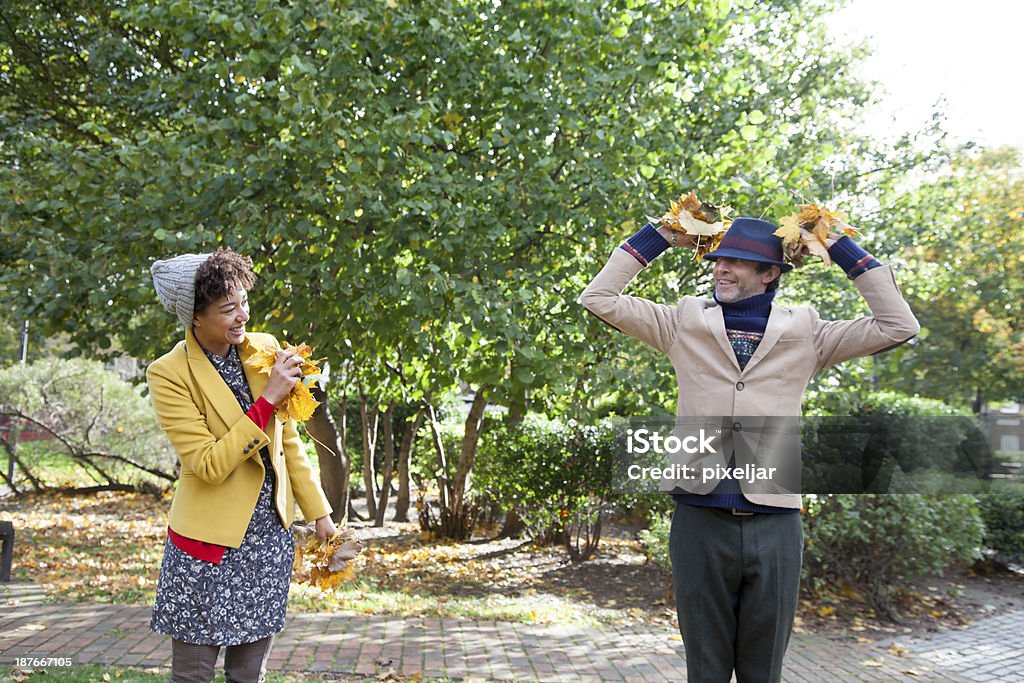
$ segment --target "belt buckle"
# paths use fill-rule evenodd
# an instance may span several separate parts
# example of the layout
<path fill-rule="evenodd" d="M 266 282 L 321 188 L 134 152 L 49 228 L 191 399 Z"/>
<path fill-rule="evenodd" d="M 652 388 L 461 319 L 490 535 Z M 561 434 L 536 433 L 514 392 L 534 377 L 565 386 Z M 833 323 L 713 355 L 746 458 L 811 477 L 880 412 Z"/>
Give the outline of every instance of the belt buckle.
<path fill-rule="evenodd" d="M 734 516 L 753 516 L 755 513 L 751 511 L 740 510 L 735 508 L 731 508 L 730 513 Z"/>

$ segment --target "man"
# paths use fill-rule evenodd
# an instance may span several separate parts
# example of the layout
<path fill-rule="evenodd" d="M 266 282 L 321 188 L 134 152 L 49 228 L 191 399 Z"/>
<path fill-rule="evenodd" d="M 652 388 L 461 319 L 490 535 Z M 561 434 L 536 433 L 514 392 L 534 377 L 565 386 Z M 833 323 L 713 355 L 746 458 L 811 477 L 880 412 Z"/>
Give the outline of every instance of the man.
<path fill-rule="evenodd" d="M 867 302 L 873 315 L 854 320 L 823 321 L 812 307 L 783 308 L 773 302 L 781 274 L 789 271 L 775 225 L 759 219 L 739 218 L 733 222 L 717 249 L 704 257 L 714 262 L 715 291 L 711 299 L 686 296 L 673 307 L 622 294 L 629 281 L 676 241 L 669 230 L 648 224 L 619 248 L 582 294 L 579 302 L 604 321 L 664 352 L 671 361 L 679 382 L 677 414 L 680 418 L 746 416 L 799 416 L 806 385 L 815 372 L 852 358 L 878 353 L 908 341 L 919 331 L 919 324 L 901 294 L 889 267 L 882 265 L 849 238 L 829 235 L 829 256 L 844 269 Z M 688 679 L 691 683 L 728 683 L 734 670 L 738 683 L 779 681 L 797 604 L 802 551 L 801 499 L 798 491 L 770 494 L 728 477 L 703 488 L 677 488 L 669 544 L 680 629 L 686 651 Z M 736 417 L 731 430 L 743 436 L 742 417 Z M 731 449 L 723 458 L 739 458 L 739 451 Z"/>

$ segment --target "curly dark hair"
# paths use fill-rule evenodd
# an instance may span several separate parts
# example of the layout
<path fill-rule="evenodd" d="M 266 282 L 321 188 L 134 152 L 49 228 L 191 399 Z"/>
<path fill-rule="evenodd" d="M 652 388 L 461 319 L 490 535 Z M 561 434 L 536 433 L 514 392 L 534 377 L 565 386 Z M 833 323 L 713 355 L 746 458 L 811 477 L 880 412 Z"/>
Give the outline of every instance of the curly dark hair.
<path fill-rule="evenodd" d="M 256 277 L 252 270 L 253 264 L 251 258 L 221 247 L 199 266 L 196 272 L 195 279 L 194 314 L 201 314 L 212 303 L 229 295 L 239 286 L 248 291 L 254 285 Z"/>

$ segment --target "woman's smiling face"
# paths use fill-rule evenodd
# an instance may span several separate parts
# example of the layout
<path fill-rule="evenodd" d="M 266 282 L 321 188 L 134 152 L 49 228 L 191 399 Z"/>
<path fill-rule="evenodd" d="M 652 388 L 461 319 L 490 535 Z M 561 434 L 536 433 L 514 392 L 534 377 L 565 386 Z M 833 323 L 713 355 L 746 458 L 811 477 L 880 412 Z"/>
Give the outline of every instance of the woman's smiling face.
<path fill-rule="evenodd" d="M 244 340 L 245 326 L 249 318 L 249 305 L 247 291 L 237 283 L 229 286 L 229 294 L 219 300 L 211 302 L 204 311 L 194 314 L 193 331 L 200 344 L 209 351 L 218 355 L 226 356 L 230 350 L 230 346 L 239 344 Z"/>

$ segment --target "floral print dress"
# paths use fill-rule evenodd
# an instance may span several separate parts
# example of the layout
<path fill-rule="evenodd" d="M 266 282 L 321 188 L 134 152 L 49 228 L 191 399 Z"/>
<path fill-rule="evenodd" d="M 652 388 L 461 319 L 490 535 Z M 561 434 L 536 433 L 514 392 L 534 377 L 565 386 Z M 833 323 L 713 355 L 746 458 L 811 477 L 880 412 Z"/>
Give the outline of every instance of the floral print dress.
<path fill-rule="evenodd" d="M 239 548 L 227 548 L 220 564 L 195 559 L 167 540 L 151 622 L 152 630 L 186 643 L 228 646 L 254 642 L 283 630 L 294 554 L 294 542 L 291 532 L 284 528 L 273 506 L 275 477 L 265 446 L 260 453 L 266 473 L 249 525 Z M 205 353 L 234 394 L 244 412 L 249 410 L 253 401 L 236 347 L 232 346 L 227 358 Z"/>

